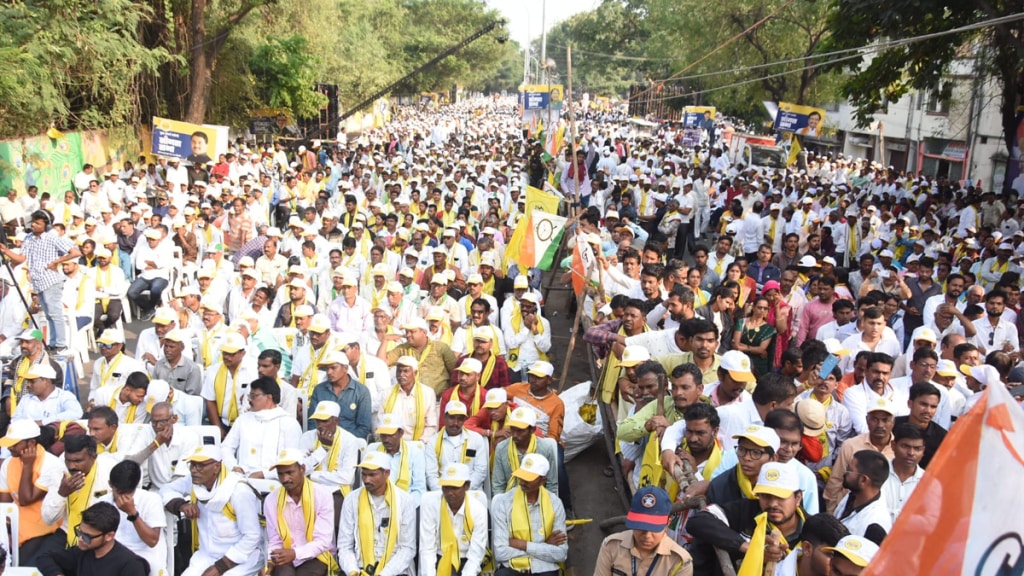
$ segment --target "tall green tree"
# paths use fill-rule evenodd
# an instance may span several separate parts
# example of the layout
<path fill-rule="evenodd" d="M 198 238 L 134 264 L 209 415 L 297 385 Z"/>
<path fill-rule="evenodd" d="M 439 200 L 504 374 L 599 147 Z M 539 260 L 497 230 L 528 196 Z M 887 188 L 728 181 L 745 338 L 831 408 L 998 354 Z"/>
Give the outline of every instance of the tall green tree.
<path fill-rule="evenodd" d="M 0 77 L 0 137 L 7 137 L 39 134 L 52 123 L 61 128 L 90 128 L 135 123 L 139 113 L 140 75 L 154 72 L 161 64 L 175 60 L 165 49 L 146 47 L 139 42 L 136 33 L 137 27 L 153 15 L 148 8 L 129 0 L 105 0 L 101 2 L 82 2 L 78 0 L 25 0 L 0 4 L 0 61 L 4 62 Z"/>
<path fill-rule="evenodd" d="M 850 72 L 843 77 L 842 92 L 856 108 L 856 118 L 860 126 L 867 126 L 886 101 L 894 101 L 913 90 L 937 90 L 956 64 L 962 62 L 976 66 L 981 77 L 993 77 L 1000 85 L 1000 110 L 1005 143 L 1009 152 L 1015 146 L 1016 112 L 1024 95 L 1024 22 L 1017 20 L 983 29 L 939 36 L 922 41 L 888 48 L 874 53 L 873 57 L 849 61 L 838 66 Z M 941 2 L 933 0 L 844 0 L 835 5 L 830 22 L 833 37 L 823 50 L 862 48 L 891 39 L 920 37 L 946 32 L 986 20 L 1021 12 L 1021 2 L 1011 0 L 980 0 L 976 2 Z"/>

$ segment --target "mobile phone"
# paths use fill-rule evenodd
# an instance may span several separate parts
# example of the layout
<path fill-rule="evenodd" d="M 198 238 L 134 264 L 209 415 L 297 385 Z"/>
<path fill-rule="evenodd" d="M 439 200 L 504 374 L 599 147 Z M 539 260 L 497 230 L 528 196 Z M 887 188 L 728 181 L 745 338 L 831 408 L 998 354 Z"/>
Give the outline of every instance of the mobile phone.
<path fill-rule="evenodd" d="M 819 373 L 819 377 L 825 380 L 828 376 L 838 364 L 839 360 L 839 357 L 830 353 L 822 363 Z"/>

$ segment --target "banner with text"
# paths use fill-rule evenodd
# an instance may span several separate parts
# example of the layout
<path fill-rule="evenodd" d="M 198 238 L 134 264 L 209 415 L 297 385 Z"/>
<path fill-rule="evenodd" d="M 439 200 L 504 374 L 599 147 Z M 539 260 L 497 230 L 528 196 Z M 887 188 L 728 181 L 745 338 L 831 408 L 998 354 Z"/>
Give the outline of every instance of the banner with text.
<path fill-rule="evenodd" d="M 219 153 L 223 153 L 227 148 L 227 141 L 221 141 L 221 137 L 226 131 L 217 126 L 199 125 L 157 117 L 153 117 L 152 152 L 158 156 L 178 158 L 195 163 L 206 163 L 214 160 Z"/>
<path fill-rule="evenodd" d="M 786 132 L 815 137 L 819 136 L 824 123 L 825 115 L 825 109 L 782 102 L 779 105 L 779 109 L 775 119 L 774 129 L 779 132 Z"/>
<path fill-rule="evenodd" d="M 706 120 L 714 120 L 716 116 L 716 108 L 712 106 L 686 106 L 684 110 L 684 127 L 691 128 L 701 128 Z M 704 117 L 707 113 L 707 118 Z"/>
<path fill-rule="evenodd" d="M 532 110 L 551 109 L 556 110 L 561 109 L 564 99 L 564 89 L 562 85 L 556 84 L 530 84 L 520 86 L 520 103 L 524 110 Z"/>

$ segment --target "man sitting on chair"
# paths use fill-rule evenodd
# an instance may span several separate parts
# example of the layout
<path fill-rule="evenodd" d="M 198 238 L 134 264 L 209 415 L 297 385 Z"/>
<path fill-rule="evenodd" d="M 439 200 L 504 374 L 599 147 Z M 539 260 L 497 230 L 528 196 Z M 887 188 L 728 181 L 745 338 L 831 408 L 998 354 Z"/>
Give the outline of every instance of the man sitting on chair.
<path fill-rule="evenodd" d="M 220 447 L 207 445 L 199 448 L 185 459 L 189 464 L 190 476 L 177 478 L 162 488 L 160 494 L 166 510 L 193 521 L 192 542 L 194 553 L 183 576 L 253 576 L 263 567 L 264 557 L 261 549 L 262 533 L 259 517 L 259 499 L 240 475 L 230 471 L 222 462 Z"/>
<path fill-rule="evenodd" d="M 17 504 L 19 520 L 18 544 L 20 551 L 20 563 L 25 566 L 37 565 L 36 560 L 41 551 L 64 548 L 63 540 L 55 541 L 52 537 L 58 528 L 56 524 L 49 524 L 42 519 L 42 501 L 48 492 L 58 490 L 65 473 L 64 465 L 58 457 L 44 450 L 39 443 L 40 428 L 34 421 L 24 419 L 11 422 L 5 437 L 0 438 L 0 447 L 7 448 L 13 456 L 0 463 L 0 502 L 13 502 Z"/>
<path fill-rule="evenodd" d="M 486 496 L 482 491 L 470 491 L 470 469 L 466 464 L 454 463 L 443 468 L 440 478 L 440 490 L 424 494 L 420 508 L 420 535 L 419 554 L 420 576 L 435 576 L 439 573 L 455 576 L 477 576 L 481 571 L 481 567 L 488 547 L 488 504 Z"/>
<path fill-rule="evenodd" d="M 300 450 L 286 449 L 279 455 L 274 467 L 282 485 L 264 499 L 263 507 L 268 539 L 268 564 L 273 567 L 270 576 L 325 576 L 335 563 L 334 554 L 333 502 L 330 489 L 305 478 L 304 454 Z"/>

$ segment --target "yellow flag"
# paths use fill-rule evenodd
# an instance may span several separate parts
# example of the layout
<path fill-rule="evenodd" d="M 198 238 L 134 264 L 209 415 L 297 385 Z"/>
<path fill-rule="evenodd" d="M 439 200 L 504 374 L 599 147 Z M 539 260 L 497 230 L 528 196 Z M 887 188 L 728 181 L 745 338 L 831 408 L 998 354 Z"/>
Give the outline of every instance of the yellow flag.
<path fill-rule="evenodd" d="M 638 486 L 656 486 L 660 487 L 662 484 L 663 469 L 660 461 L 660 440 L 656 430 L 649 434 L 647 445 L 642 456 L 639 482 Z"/>
<path fill-rule="evenodd" d="M 510 262 L 518 263 L 522 246 L 528 233 L 532 233 L 531 211 L 528 208 L 527 214 L 521 218 L 512 235 L 509 240 L 505 253 L 504 263 L 504 267 L 507 272 Z"/>
<path fill-rule="evenodd" d="M 540 210 L 552 214 L 558 214 L 559 197 L 555 195 L 531 186 L 527 186 L 526 197 L 526 213 L 529 214 L 536 210 Z"/>
<path fill-rule="evenodd" d="M 794 134 L 791 140 L 791 146 L 790 151 L 787 162 L 787 167 L 795 164 L 802 149 L 800 145 L 799 140 Z"/>
<path fill-rule="evenodd" d="M 755 527 L 749 545 L 748 550 L 743 559 L 736 576 L 762 576 L 764 569 L 764 557 L 767 529 L 767 513 L 762 513 L 755 518 Z"/>

